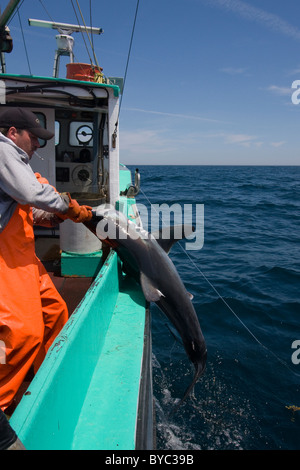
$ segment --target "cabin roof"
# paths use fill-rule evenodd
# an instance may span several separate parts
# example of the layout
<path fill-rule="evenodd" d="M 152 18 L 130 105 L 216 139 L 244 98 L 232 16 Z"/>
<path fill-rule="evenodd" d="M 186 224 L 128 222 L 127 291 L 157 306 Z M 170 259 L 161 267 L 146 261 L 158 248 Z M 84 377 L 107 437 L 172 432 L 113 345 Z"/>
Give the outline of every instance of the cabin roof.
<path fill-rule="evenodd" d="M 120 93 L 120 88 L 116 85 L 103 83 L 84 81 L 64 78 L 48 77 L 31 75 L 11 74 L 0 74 L 0 80 L 5 78 L 9 79 L 19 79 L 29 81 L 39 81 L 52 82 L 58 84 L 75 84 L 79 85 L 83 87 L 85 86 L 90 88 L 91 86 L 97 88 L 109 88 L 113 89 L 115 97 L 118 97 Z"/>

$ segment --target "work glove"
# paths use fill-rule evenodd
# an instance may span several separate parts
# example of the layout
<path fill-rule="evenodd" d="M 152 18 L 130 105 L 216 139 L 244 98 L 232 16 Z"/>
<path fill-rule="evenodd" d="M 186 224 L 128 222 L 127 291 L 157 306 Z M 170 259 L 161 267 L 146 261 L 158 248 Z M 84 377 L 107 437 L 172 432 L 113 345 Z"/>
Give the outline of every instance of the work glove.
<path fill-rule="evenodd" d="M 66 213 L 65 214 L 59 213 L 55 214 L 59 217 L 64 220 L 69 219 L 76 223 L 80 223 L 89 221 L 92 217 L 92 207 L 84 205 L 79 205 L 79 204 L 74 198 L 73 200 L 68 192 L 67 195 L 69 199 L 69 207 Z"/>
<path fill-rule="evenodd" d="M 63 195 L 69 199 L 69 206 L 68 210 L 65 214 L 61 213 L 57 213 L 55 214 L 59 219 L 64 220 L 69 219 L 75 222 L 75 223 L 79 223 L 89 221 L 92 217 L 92 207 L 83 205 L 81 207 L 76 200 L 72 199 L 70 193 L 63 193 Z M 41 176 L 41 174 L 36 172 L 35 175 L 38 181 L 42 184 L 49 184 L 49 181 L 45 178 Z M 52 186 L 55 191 L 58 190 Z"/>
<path fill-rule="evenodd" d="M 40 173 L 36 172 L 35 171 L 35 175 L 38 181 L 42 184 L 49 184 L 49 182 L 46 178 L 42 177 Z"/>

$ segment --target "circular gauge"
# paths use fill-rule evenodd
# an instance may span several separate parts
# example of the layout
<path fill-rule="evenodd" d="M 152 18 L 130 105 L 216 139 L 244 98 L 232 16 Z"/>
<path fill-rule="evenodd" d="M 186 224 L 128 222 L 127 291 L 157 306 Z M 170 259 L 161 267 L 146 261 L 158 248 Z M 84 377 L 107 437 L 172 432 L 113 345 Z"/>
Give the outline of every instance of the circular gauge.
<path fill-rule="evenodd" d="M 79 143 L 87 145 L 92 139 L 93 137 L 93 131 L 91 127 L 87 125 L 81 125 L 76 131 L 76 137 Z"/>
<path fill-rule="evenodd" d="M 76 186 L 80 186 L 82 187 L 90 185 L 92 183 L 91 172 L 91 171 L 87 166 L 83 165 L 78 165 L 80 166 L 75 167 L 72 173 L 72 179 L 74 183 Z"/>

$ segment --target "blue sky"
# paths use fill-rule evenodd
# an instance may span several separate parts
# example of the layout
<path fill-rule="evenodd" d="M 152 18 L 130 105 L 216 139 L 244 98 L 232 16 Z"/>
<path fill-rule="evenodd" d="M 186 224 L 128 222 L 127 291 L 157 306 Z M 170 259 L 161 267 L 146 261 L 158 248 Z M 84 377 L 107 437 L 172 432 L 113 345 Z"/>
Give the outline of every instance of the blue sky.
<path fill-rule="evenodd" d="M 264 164 L 300 164 L 300 106 L 292 103 L 292 82 L 300 79 L 300 1 L 294 0 L 140 0 L 135 32 L 120 116 L 121 161 L 126 164 Z M 71 3 L 67 0 L 25 0 L 19 9 L 30 63 L 28 68 L 18 15 L 9 24 L 14 41 L 14 52 L 6 55 L 7 73 L 52 75 L 55 46 L 55 31 L 28 26 L 27 19 L 34 18 L 72 23 L 77 22 Z M 124 76 L 136 5 L 136 0 L 118 0 L 110 1 L 92 0 L 93 25 L 104 28 L 104 35 L 94 37 L 96 54 L 105 76 Z M 76 61 L 88 62 L 85 47 L 79 33 L 74 33 Z M 90 23 L 89 0 L 78 0 L 86 22 Z M 65 63 L 62 59 L 60 76 L 65 76 Z M 7 2 L 0 0 L 2 12 Z"/>

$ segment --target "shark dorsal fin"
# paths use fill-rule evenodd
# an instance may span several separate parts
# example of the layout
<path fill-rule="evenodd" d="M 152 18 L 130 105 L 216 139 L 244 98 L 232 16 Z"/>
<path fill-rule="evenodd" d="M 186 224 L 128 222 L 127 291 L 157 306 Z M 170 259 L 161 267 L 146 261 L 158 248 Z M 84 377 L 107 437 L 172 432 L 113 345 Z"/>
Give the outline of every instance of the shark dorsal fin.
<path fill-rule="evenodd" d="M 159 301 L 162 296 L 163 298 L 163 294 L 154 286 L 152 281 L 142 272 L 140 277 L 140 281 L 143 292 L 145 297 L 147 301 L 151 302 L 155 302 Z"/>
<path fill-rule="evenodd" d="M 157 231 L 152 233 L 152 235 L 156 240 L 157 242 L 166 253 L 168 253 L 174 244 L 178 241 L 188 237 L 195 231 L 195 226 L 184 224 L 186 225 L 177 225 L 168 227 L 164 227 Z"/>

